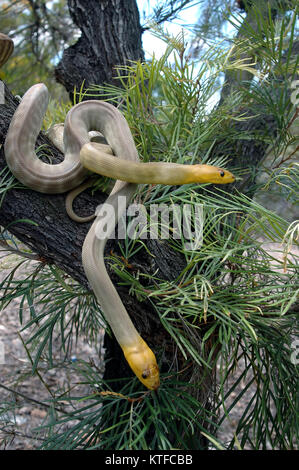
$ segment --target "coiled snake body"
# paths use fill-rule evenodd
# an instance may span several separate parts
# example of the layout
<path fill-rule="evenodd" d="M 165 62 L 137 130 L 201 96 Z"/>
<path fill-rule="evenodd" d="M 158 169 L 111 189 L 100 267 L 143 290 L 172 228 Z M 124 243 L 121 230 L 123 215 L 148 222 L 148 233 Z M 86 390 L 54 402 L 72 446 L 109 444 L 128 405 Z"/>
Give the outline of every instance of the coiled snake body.
<path fill-rule="evenodd" d="M 229 171 L 209 165 L 182 165 L 170 163 L 140 163 L 138 155 L 127 121 L 117 109 L 108 103 L 99 101 L 88 101 L 77 104 L 67 114 L 64 129 L 64 161 L 56 165 L 45 164 L 36 157 L 35 144 L 48 103 L 48 93 L 45 84 L 38 84 L 33 86 L 26 92 L 11 121 L 5 142 L 4 149 L 7 163 L 13 174 L 25 185 L 37 191 L 47 193 L 63 193 L 77 187 L 85 180 L 89 170 L 117 180 L 106 202 L 119 217 L 127 206 L 119 207 L 119 201 L 130 202 L 138 183 L 157 183 L 174 185 L 194 182 L 227 183 L 234 181 L 234 177 Z M 104 247 L 113 227 L 100 238 L 96 235 L 103 230 L 102 214 L 98 213 L 85 239 L 82 250 L 82 259 L 85 273 L 109 324 L 124 353 L 128 363 L 140 381 L 149 389 L 157 389 L 160 383 L 158 366 L 154 354 L 136 330 L 107 273 L 104 262 Z M 103 134 L 114 154 L 103 152 L 103 147 L 99 144 L 91 142 L 88 132 L 95 129 Z M 0 58 L 5 57 L 0 66 L 7 60 L 12 51 L 10 38 L 0 35 Z M 1 47 L 7 51 L 1 55 Z"/>

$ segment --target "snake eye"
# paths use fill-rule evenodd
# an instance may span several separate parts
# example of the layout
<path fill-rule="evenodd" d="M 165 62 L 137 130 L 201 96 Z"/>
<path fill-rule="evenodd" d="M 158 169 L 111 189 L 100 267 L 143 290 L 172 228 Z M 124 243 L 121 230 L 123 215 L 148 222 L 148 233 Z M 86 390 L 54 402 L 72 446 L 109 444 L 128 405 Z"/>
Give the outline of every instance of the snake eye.
<path fill-rule="evenodd" d="M 146 371 L 142 373 L 142 378 L 145 379 L 149 376 L 149 373 Z"/>
<path fill-rule="evenodd" d="M 225 173 L 222 169 L 220 172 L 220 176 L 223 177 L 224 177 Z"/>

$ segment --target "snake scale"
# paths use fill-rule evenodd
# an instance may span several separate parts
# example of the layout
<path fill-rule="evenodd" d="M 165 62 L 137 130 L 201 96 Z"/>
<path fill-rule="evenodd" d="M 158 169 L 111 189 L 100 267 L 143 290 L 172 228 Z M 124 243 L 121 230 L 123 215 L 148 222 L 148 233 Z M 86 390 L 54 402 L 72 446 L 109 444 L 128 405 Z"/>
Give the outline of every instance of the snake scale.
<path fill-rule="evenodd" d="M 63 139 L 64 161 L 53 166 L 38 159 L 35 152 L 35 145 L 48 104 L 48 92 L 45 84 L 36 84 L 25 93 L 10 123 L 4 146 L 5 155 L 8 166 L 17 179 L 30 188 L 43 193 L 64 193 L 78 187 L 91 171 L 117 180 L 106 201 L 118 216 L 108 231 L 104 225 L 103 213 L 99 212 L 87 234 L 82 249 L 82 262 L 88 280 L 107 320 L 131 368 L 140 381 L 150 390 L 155 390 L 160 386 L 159 370 L 155 355 L 136 330 L 106 270 L 104 262 L 104 250 L 107 240 L 119 218 L 132 198 L 139 183 L 178 185 L 195 182 L 200 183 L 214 183 L 223 184 L 233 182 L 235 178 L 229 171 L 210 165 L 186 165 L 163 162 L 141 163 L 134 142 L 131 132 L 126 120 L 119 110 L 106 102 L 94 100 L 82 102 L 71 108 L 65 119 Z M 13 41 L 2 33 L 0 39 L 0 67 L 7 61 L 13 50 Z M 107 146 L 90 141 L 89 131 L 98 131 L 104 136 L 112 151 L 107 152 Z M 99 238 L 98 234 L 106 230 L 105 236 Z M 119 201 L 125 201 L 121 207 Z"/>

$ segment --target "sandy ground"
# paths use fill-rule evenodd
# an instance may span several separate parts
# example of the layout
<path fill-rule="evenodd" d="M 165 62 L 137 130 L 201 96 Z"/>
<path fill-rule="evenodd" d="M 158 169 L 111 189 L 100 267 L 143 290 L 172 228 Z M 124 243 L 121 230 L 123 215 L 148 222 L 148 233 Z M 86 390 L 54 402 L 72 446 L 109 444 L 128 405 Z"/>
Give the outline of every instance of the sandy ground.
<path fill-rule="evenodd" d="M 71 367 L 65 367 L 59 365 L 64 357 L 59 341 L 54 341 L 53 351 L 55 368 L 49 369 L 41 361 L 41 365 L 38 369 L 39 374 L 32 375 L 30 361 L 23 345 L 31 332 L 26 330 L 22 331 L 19 318 L 19 300 L 14 300 L 1 312 L 0 331 L 0 410 L 10 402 L 12 406 L 8 412 L 0 413 L 0 449 L 38 449 L 43 439 L 44 431 L 35 433 L 35 430 L 47 420 L 49 409 L 46 402 L 50 398 L 49 389 L 56 396 L 60 395 L 62 391 L 72 389 L 75 396 L 87 396 L 91 391 L 87 385 L 77 385 L 83 378 Z M 77 342 L 74 334 L 71 356 L 68 358 L 71 365 L 80 359 L 87 361 L 93 361 L 103 373 L 103 364 L 96 349 L 90 345 L 80 336 Z M 0 259 L 0 283 L 10 272 L 12 267 L 19 258 L 13 254 L 5 258 Z M 30 261 L 18 271 L 18 280 L 24 277 L 34 262 Z M 65 411 L 70 409 L 66 401 L 62 406 Z M 100 332 L 99 340 L 103 339 L 103 332 Z M 11 391 L 16 389 L 18 393 Z"/>

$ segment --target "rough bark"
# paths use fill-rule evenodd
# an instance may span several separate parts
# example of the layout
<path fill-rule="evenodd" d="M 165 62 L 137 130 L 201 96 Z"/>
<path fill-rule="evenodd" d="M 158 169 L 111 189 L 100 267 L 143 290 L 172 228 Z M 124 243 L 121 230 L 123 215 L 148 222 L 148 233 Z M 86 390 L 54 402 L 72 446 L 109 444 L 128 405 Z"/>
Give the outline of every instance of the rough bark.
<path fill-rule="evenodd" d="M 82 33 L 76 43 L 65 50 L 62 58 L 55 70 L 56 81 L 64 85 L 71 97 L 75 86 L 78 91 L 84 81 L 84 89 L 93 84 L 114 83 L 117 75 L 116 66 L 126 64 L 130 61 L 143 60 L 143 54 L 141 36 L 142 32 L 139 20 L 139 14 L 135 0 L 68 0 L 69 10 L 74 23 L 79 27 Z"/>

